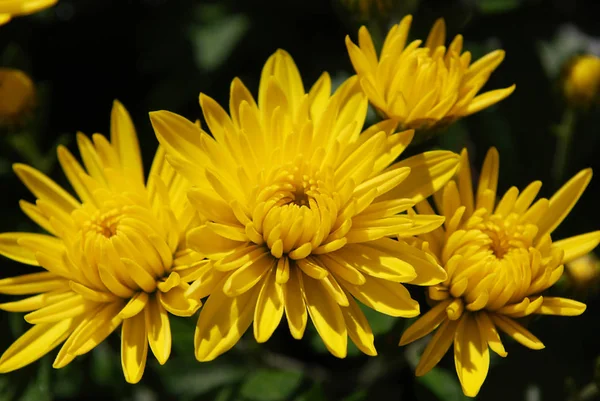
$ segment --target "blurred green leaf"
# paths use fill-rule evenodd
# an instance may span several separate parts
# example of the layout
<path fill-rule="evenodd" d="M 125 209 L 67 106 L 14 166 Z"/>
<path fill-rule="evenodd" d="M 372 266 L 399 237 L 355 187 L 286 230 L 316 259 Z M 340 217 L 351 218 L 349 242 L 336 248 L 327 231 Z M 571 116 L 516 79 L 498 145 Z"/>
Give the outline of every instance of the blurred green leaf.
<path fill-rule="evenodd" d="M 510 11 L 517 8 L 521 5 L 521 0 L 479 0 L 477 4 L 478 8 L 481 12 L 489 14 L 496 13 L 501 13 Z"/>
<path fill-rule="evenodd" d="M 303 393 L 296 398 L 295 401 L 327 401 L 321 385 L 319 384 L 314 384 L 309 390 Z"/>
<path fill-rule="evenodd" d="M 170 362 L 170 368 L 161 370 L 161 376 L 164 380 L 165 386 L 170 393 L 180 396 L 197 396 L 206 393 L 219 387 L 234 383 L 242 379 L 247 372 L 246 368 L 239 364 L 235 364 L 223 359 L 213 362 L 205 364 L 200 364 L 192 358 L 188 359 L 180 358 L 173 358 Z"/>
<path fill-rule="evenodd" d="M 397 320 L 396 318 L 378 312 L 366 306 L 359 302 L 359 306 L 360 306 L 368 321 L 375 336 L 379 335 L 384 334 L 390 331 Z"/>
<path fill-rule="evenodd" d="M 466 401 L 471 399 L 464 395 L 457 377 L 456 376 L 455 372 L 450 372 L 442 368 L 435 367 L 430 372 L 423 376 L 416 378 L 416 381 L 425 387 L 429 390 L 442 401 Z"/>
<path fill-rule="evenodd" d="M 366 390 L 360 390 L 356 392 L 347 397 L 343 398 L 343 400 L 341 401 L 365 401 L 367 400 L 367 396 L 368 394 Z"/>
<path fill-rule="evenodd" d="M 217 69 L 229 56 L 232 52 L 237 44 L 248 30 L 250 26 L 250 19 L 245 15 L 241 14 L 227 15 L 229 14 L 222 15 L 222 10 L 217 6 L 201 7 L 199 12 L 203 20 L 211 22 L 198 24 L 190 29 L 191 40 L 194 45 L 194 53 L 197 64 L 202 70 L 211 71 Z"/>
<path fill-rule="evenodd" d="M 39 363 L 36 378 L 29 383 L 24 394 L 20 397 L 19 401 L 48 401 L 52 400 L 52 393 L 50 390 L 51 364 L 49 357 L 44 357 Z"/>
<path fill-rule="evenodd" d="M 272 369 L 260 369 L 248 375 L 241 387 L 241 395 L 250 400 L 255 401 L 273 401 L 288 400 L 301 383 L 303 377 L 303 373 L 298 371 L 280 371 Z"/>

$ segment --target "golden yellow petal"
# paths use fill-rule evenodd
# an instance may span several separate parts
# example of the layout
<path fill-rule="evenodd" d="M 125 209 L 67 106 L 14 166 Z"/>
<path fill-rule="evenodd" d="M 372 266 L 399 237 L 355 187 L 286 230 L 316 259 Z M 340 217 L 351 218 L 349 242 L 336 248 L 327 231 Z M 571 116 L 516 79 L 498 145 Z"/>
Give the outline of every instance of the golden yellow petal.
<path fill-rule="evenodd" d="M 592 251 L 600 242 L 600 230 L 575 236 L 565 239 L 557 241 L 552 243 L 552 247 L 564 250 L 563 263 L 568 263 Z"/>
<path fill-rule="evenodd" d="M 119 158 L 123 170 L 130 179 L 135 182 L 144 183 L 143 167 L 139 145 L 134 125 L 128 112 L 125 108 L 119 101 L 115 100 L 113 106 L 111 113 L 111 141 Z"/>
<path fill-rule="evenodd" d="M 458 155 L 452 152 L 446 151 L 429 151 L 409 158 L 394 164 L 384 171 L 394 170 L 403 167 L 411 167 L 411 172 L 408 178 L 399 185 L 382 197 L 382 200 L 401 198 L 408 198 L 417 203 L 426 198 L 443 187 L 455 174 L 459 166 L 460 159 Z"/>
<path fill-rule="evenodd" d="M 149 344 L 151 349 L 157 360 L 161 365 L 165 364 L 169 357 L 171 352 L 171 346 L 172 340 L 171 331 L 168 314 L 166 310 L 158 300 L 156 296 L 151 296 L 145 309 L 145 323 L 147 330 Z"/>
<path fill-rule="evenodd" d="M 282 286 L 276 282 L 276 275 L 274 269 L 271 269 L 262 283 L 256 306 L 254 313 L 254 318 L 253 329 L 255 338 L 257 342 L 262 343 L 268 340 L 278 326 L 284 313 L 284 295 Z"/>
<path fill-rule="evenodd" d="M 467 313 L 461 320 L 454 339 L 454 355 L 456 370 L 458 374 L 464 394 L 470 397 L 475 397 L 478 393 L 488 373 L 490 360 L 488 347 L 487 343 L 481 334 L 475 318 L 472 314 Z"/>
<path fill-rule="evenodd" d="M 177 316 L 188 317 L 194 314 L 199 309 L 202 304 L 200 300 L 192 299 L 185 295 L 188 288 L 187 284 L 181 283 L 180 286 L 174 288 L 166 292 L 161 292 L 159 291 L 155 293 L 161 305 L 170 313 Z"/>
<path fill-rule="evenodd" d="M 413 323 L 412 325 L 405 330 L 401 337 L 399 345 L 402 346 L 417 340 L 427 335 L 437 328 L 439 324 L 443 322 L 446 318 L 446 307 L 453 301 L 449 299 L 439 303 Z"/>
<path fill-rule="evenodd" d="M 477 189 L 476 198 L 476 209 L 485 208 L 491 212 L 494 210 L 495 199 L 497 188 L 499 169 L 499 154 L 495 147 L 491 147 L 487 152 L 481 172 Z M 491 197 L 483 197 L 484 193 L 489 190 L 492 193 Z"/>
<path fill-rule="evenodd" d="M 148 348 L 147 333 L 144 314 L 138 314 L 133 317 L 123 321 L 121 336 L 121 363 L 126 382 L 134 384 L 140 381 L 144 372 L 146 364 Z"/>
<path fill-rule="evenodd" d="M 544 344 L 531 333 L 512 319 L 498 314 L 492 314 L 490 316 L 494 324 L 501 330 L 523 345 L 531 349 L 538 350 L 544 348 Z"/>
<path fill-rule="evenodd" d="M 540 308 L 533 313 L 549 315 L 570 316 L 577 316 L 582 314 L 586 309 L 586 304 L 573 300 L 564 298 L 554 297 L 544 297 L 543 302 Z"/>
<path fill-rule="evenodd" d="M 284 304 L 286 317 L 291 335 L 296 339 L 302 339 L 306 327 L 308 314 L 307 313 L 306 304 L 301 289 L 302 273 L 297 269 L 293 269 L 287 282 L 283 287 Z"/>
<path fill-rule="evenodd" d="M 460 321 L 461 320 L 445 320 L 436 331 L 433 337 L 425 349 L 417 366 L 415 372 L 415 376 L 422 376 L 429 372 L 441 359 L 446 353 L 452 344 L 454 339 L 456 330 Z"/>
<path fill-rule="evenodd" d="M 537 238 L 541 238 L 546 234 L 551 234 L 558 225 L 564 220 L 581 196 L 592 178 L 592 170 L 589 168 L 581 171 L 572 178 L 557 191 L 549 200 L 549 207 L 547 211 L 537 224 L 539 229 Z"/>
<path fill-rule="evenodd" d="M 348 334 L 357 347 L 364 353 L 371 356 L 376 356 L 377 352 L 374 345 L 374 336 L 368 321 L 359 306 L 349 294 L 346 294 L 350 305 L 341 308 Z"/>
<path fill-rule="evenodd" d="M 497 354 L 502 357 L 506 357 L 507 353 L 505 350 L 498 332 L 495 327 L 487 312 L 480 312 L 475 315 L 481 336 L 487 343 L 490 348 Z"/>
<path fill-rule="evenodd" d="M 327 293 L 320 282 L 305 275 L 302 280 L 302 289 L 306 303 L 307 309 L 314 325 L 328 350 L 335 356 L 339 358 L 345 358 L 347 351 L 347 331 L 343 316 L 339 306 Z"/>
<path fill-rule="evenodd" d="M 464 112 L 463 116 L 467 116 L 476 113 L 497 103 L 503 100 L 513 93 L 517 85 L 513 84 L 512 86 L 502 89 L 498 89 L 486 92 L 475 97 L 469 104 Z"/>
<path fill-rule="evenodd" d="M 248 328 L 252 322 L 256 303 L 260 287 L 256 286 L 255 288 L 236 297 L 229 297 L 221 291 L 222 282 L 209 297 L 201 311 L 197 323 L 194 340 L 196 358 L 200 361 L 211 361 L 234 346 Z"/>
<path fill-rule="evenodd" d="M 369 276 L 365 276 L 365 282 L 361 285 L 353 285 L 340 279 L 340 284 L 352 294 L 356 298 L 364 304 L 379 312 L 392 316 L 405 317 L 416 317 L 419 313 L 419 304 L 411 298 L 410 294 L 406 288 L 401 284 L 388 281 Z"/>
<path fill-rule="evenodd" d="M 33 362 L 39 359 L 65 340 L 76 326 L 74 319 L 66 319 L 53 323 L 35 325 L 26 332 L 7 349 L 0 358 L 0 373 L 5 373 L 16 370 Z"/>

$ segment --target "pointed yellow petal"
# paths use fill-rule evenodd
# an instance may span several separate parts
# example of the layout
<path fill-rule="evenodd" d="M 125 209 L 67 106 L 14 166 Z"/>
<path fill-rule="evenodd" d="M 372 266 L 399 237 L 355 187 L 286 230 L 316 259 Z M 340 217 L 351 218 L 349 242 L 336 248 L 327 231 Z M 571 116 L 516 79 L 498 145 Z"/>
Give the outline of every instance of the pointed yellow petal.
<path fill-rule="evenodd" d="M 156 296 L 152 296 L 149 301 L 145 309 L 145 321 L 148 337 L 148 342 L 153 353 L 160 364 L 163 365 L 168 359 L 170 355 L 172 339 L 168 313 L 158 300 Z"/>
<path fill-rule="evenodd" d="M 194 340 L 196 358 L 200 361 L 211 361 L 234 346 L 251 324 L 258 295 L 259 286 L 236 297 L 229 297 L 222 292 L 222 282 L 209 297 L 200 313 L 196 328 Z"/>
<path fill-rule="evenodd" d="M 544 348 L 544 344 L 531 333 L 512 319 L 498 314 L 490 315 L 494 324 L 501 330 L 512 337 L 518 342 L 531 349 L 538 350 Z"/>
<path fill-rule="evenodd" d="M 365 276 L 365 283 L 361 285 L 354 285 L 339 279 L 340 284 L 352 294 L 353 296 L 366 305 L 377 311 L 391 316 L 406 317 L 416 317 L 419 313 L 419 304 L 411 298 L 410 294 L 406 288 L 400 283 L 395 283 L 369 276 Z"/>
<path fill-rule="evenodd" d="M 267 341 L 278 326 L 284 313 L 284 298 L 282 286 L 275 281 L 276 275 L 275 270 L 271 269 L 266 277 L 263 281 L 257 301 L 256 308 L 254 314 L 254 335 L 257 342 L 262 343 Z"/>
<path fill-rule="evenodd" d="M 35 252 L 29 249 L 23 247 L 18 244 L 18 239 L 29 237 L 40 237 L 44 238 L 48 236 L 38 234 L 24 233 L 13 233 L 0 233 L 0 254 L 13 260 L 33 266 L 40 266 L 35 256 Z"/>
<path fill-rule="evenodd" d="M 15 164 L 13 168 L 15 172 L 31 192 L 39 199 L 45 200 L 61 209 L 64 212 L 69 213 L 74 209 L 80 206 L 79 202 L 53 181 L 45 175 L 32 167 L 22 164 Z"/>
<path fill-rule="evenodd" d="M 308 311 L 312 321 L 320 336 L 329 351 L 335 356 L 339 358 L 345 358 L 347 351 L 347 333 L 343 315 L 338 305 L 328 294 L 319 281 L 304 275 L 302 282 L 302 288 Z"/>
<path fill-rule="evenodd" d="M 600 231 L 596 231 L 584 234 L 583 234 L 558 241 L 552 243 L 552 247 L 564 250 L 563 263 L 568 263 L 592 251 L 600 242 Z"/>
<path fill-rule="evenodd" d="M 35 325 L 15 341 L 4 353 L 0 358 L 0 373 L 6 373 L 18 369 L 31 363 L 39 359 L 65 340 L 75 327 L 73 319 L 67 319 L 54 323 Z"/>
<path fill-rule="evenodd" d="M 446 353 L 452 344 L 454 339 L 456 330 L 460 321 L 461 320 L 445 320 L 440 326 L 425 349 L 417 366 L 415 372 L 415 376 L 422 376 L 429 372 L 441 359 Z"/>
<path fill-rule="evenodd" d="M 161 305 L 170 313 L 177 316 L 188 317 L 194 314 L 201 306 L 201 302 L 198 300 L 191 299 L 185 295 L 187 287 L 187 284 L 182 283 L 180 286 L 173 288 L 167 292 L 161 292 L 159 291 L 155 293 Z"/>
<path fill-rule="evenodd" d="M 346 294 L 350 305 L 347 307 L 341 307 L 341 308 L 348 334 L 357 347 L 364 353 L 371 356 L 376 356 L 377 352 L 374 345 L 374 336 L 368 321 L 359 306 L 349 294 Z"/>
<path fill-rule="evenodd" d="M 456 369 L 461 383 L 464 394 L 470 397 L 475 397 L 478 393 L 488 373 L 490 360 L 487 342 L 481 336 L 480 331 L 474 316 L 468 313 L 461 320 L 454 341 L 454 356 Z"/>
<path fill-rule="evenodd" d="M 472 114 L 476 113 L 497 103 L 503 100 L 513 93 L 517 85 L 514 84 L 509 87 L 502 89 L 498 89 L 486 92 L 475 97 L 469 104 L 464 112 L 463 116 L 468 116 Z"/>
<path fill-rule="evenodd" d="M 139 145 L 134 125 L 128 112 L 125 108 L 119 101 L 115 100 L 113 106 L 111 113 L 111 141 L 120 160 L 122 168 L 129 178 L 140 183 L 144 183 L 143 167 Z"/>
<path fill-rule="evenodd" d="M 476 208 L 478 209 L 482 207 L 486 208 L 490 213 L 493 212 L 497 188 L 499 169 L 499 154 L 495 147 L 491 147 L 487 152 L 481 172 L 477 189 L 476 200 Z M 492 193 L 491 197 L 486 197 L 482 195 L 489 189 Z"/>
<path fill-rule="evenodd" d="M 490 348 L 497 354 L 502 357 L 506 357 L 507 353 L 502 343 L 500 336 L 487 312 L 480 312 L 475 315 L 480 332 L 481 336 L 487 343 Z"/>
<path fill-rule="evenodd" d="M 139 292 L 133 296 L 119 314 L 122 319 L 127 319 L 131 318 L 139 313 L 143 311 L 147 304 L 149 299 L 148 293 L 144 292 Z"/>
<path fill-rule="evenodd" d="M 126 382 L 134 384 L 140 381 L 144 372 L 146 364 L 148 347 L 147 333 L 144 314 L 138 314 L 133 317 L 123 321 L 121 336 L 121 363 Z"/>
<path fill-rule="evenodd" d="M 187 235 L 187 240 L 190 247 L 200 253 L 207 256 L 208 258 L 216 260 L 220 259 L 232 252 L 243 244 L 243 242 L 235 241 L 225 238 L 219 235 L 206 225 L 202 225 L 189 231 Z"/>
<path fill-rule="evenodd" d="M 554 230 L 564 220 L 581 196 L 592 178 L 592 170 L 588 168 L 581 171 L 572 178 L 565 184 L 550 198 L 549 207 L 547 211 L 537 224 L 539 229 L 537 238 L 541 238 L 546 234 L 551 234 Z"/>
<path fill-rule="evenodd" d="M 554 297 L 544 297 L 543 302 L 540 308 L 534 313 L 541 314 L 549 315 L 570 316 L 577 316 L 582 314 L 586 309 L 586 304 L 573 300 L 564 298 Z"/>
<path fill-rule="evenodd" d="M 432 53 L 438 46 L 444 46 L 446 39 L 446 27 L 445 22 L 443 18 L 436 19 L 436 21 L 433 27 L 432 27 L 428 36 L 424 47 L 430 48 Z"/>
<path fill-rule="evenodd" d="M 421 317 L 409 327 L 405 330 L 401 337 L 399 345 L 402 346 L 417 340 L 427 335 L 437 328 L 439 324 L 443 322 L 446 318 L 446 307 L 453 301 L 449 299 L 439 303 Z"/>
<path fill-rule="evenodd" d="M 417 203 L 426 198 L 443 187 L 455 174 L 460 164 L 460 159 L 458 155 L 452 152 L 446 151 L 429 151 L 409 158 L 394 164 L 384 171 L 388 171 L 398 169 L 404 167 L 410 167 L 411 171 L 409 177 L 381 198 L 385 200 L 400 198 L 408 198 Z"/>
<path fill-rule="evenodd" d="M 291 335 L 296 339 L 302 339 L 307 323 L 307 316 L 308 316 L 305 302 L 301 290 L 302 273 L 297 269 L 293 269 L 287 282 L 283 287 L 284 304 L 286 317 Z"/>

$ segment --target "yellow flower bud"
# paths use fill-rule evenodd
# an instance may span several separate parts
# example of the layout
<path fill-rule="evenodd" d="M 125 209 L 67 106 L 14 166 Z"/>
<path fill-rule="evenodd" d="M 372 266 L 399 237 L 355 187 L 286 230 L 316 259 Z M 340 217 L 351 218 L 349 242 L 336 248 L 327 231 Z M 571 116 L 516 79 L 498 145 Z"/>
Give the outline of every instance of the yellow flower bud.
<path fill-rule="evenodd" d="M 584 289 L 589 289 L 598 283 L 600 276 L 600 260 L 593 253 L 589 253 L 566 264 L 566 271 L 572 285 L 577 289 L 583 290 Z"/>
<path fill-rule="evenodd" d="M 588 105 L 598 100 L 600 93 L 600 58 L 593 55 L 582 55 L 574 58 L 567 64 L 564 71 L 563 90 L 567 101 L 574 105 Z"/>
<path fill-rule="evenodd" d="M 7 68 L 0 68 L 0 122 L 4 124 L 8 123 L 10 124 L 18 122 L 26 113 L 30 111 L 34 103 L 35 95 L 35 87 L 33 82 L 29 76 L 20 70 Z"/>

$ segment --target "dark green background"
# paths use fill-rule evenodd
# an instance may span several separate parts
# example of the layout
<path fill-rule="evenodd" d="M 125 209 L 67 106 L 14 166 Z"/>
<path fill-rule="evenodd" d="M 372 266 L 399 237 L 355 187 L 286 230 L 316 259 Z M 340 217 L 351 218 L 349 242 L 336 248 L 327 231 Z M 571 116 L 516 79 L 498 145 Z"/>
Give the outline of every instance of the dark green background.
<path fill-rule="evenodd" d="M 432 23 L 442 15 L 448 22 L 449 37 L 462 32 L 469 50 L 477 57 L 497 48 L 506 49 L 507 57 L 485 87 L 493 89 L 518 84 L 515 93 L 502 103 L 457 123 L 435 141 L 419 147 L 439 146 L 456 150 L 468 146 L 477 169 L 489 145 L 498 147 L 501 157 L 500 190 L 523 186 L 536 179 L 544 180 L 543 196 L 550 196 L 567 178 L 586 166 L 598 168 L 599 109 L 574 110 L 573 136 L 565 166 L 553 172 L 557 128 L 568 110 L 560 95 L 559 74 L 561 66 L 572 55 L 600 47 L 600 1 L 532 0 L 395 1 L 391 10 L 366 18 L 357 14 L 353 0 L 234 1 L 150 0 L 60 0 L 58 7 L 27 18 L 18 18 L 0 29 L 0 66 L 25 69 L 38 84 L 38 107 L 23 127 L 3 128 L 0 152 L 0 182 L 2 186 L 0 231 L 35 230 L 18 209 L 18 199 L 32 199 L 10 170 L 13 162 L 28 162 L 65 184 L 54 155 L 57 142 L 73 148 L 75 131 L 108 133 L 111 100 L 118 98 L 129 109 L 137 126 L 147 167 L 157 145 L 146 113 L 164 108 L 194 119 L 202 117 L 197 98 L 200 90 L 227 106 L 230 80 L 238 75 L 255 94 L 262 65 L 277 48 L 287 49 L 296 60 L 307 87 L 326 69 L 337 84 L 351 74 L 351 67 L 343 41 L 346 33 L 355 38 L 360 23 L 368 23 L 374 32 L 382 32 L 409 11 L 415 15 L 411 37 L 424 39 Z M 380 356 L 373 358 L 360 355 L 353 346 L 344 361 L 328 355 L 312 328 L 301 342 L 292 340 L 284 323 L 267 344 L 257 346 L 250 332 L 233 350 L 210 363 L 197 363 L 193 356 L 193 319 L 172 318 L 174 342 L 171 360 L 161 368 L 150 355 L 143 380 L 136 386 L 126 384 L 120 371 L 118 334 L 60 371 L 50 368 L 55 353 L 24 369 L 0 376 L 0 400 L 109 399 L 129 400 L 272 400 L 463 400 L 450 353 L 431 374 L 415 380 L 412 369 L 423 342 L 403 348 L 396 347 L 405 322 L 369 312 Z M 596 359 L 600 352 L 598 313 L 600 306 L 595 290 L 575 293 L 564 279 L 554 292 L 588 301 L 588 312 L 577 318 L 547 317 L 530 321 L 529 328 L 547 345 L 544 351 L 531 351 L 507 339 L 508 359 L 492 359 L 492 367 L 478 400 L 591 400 L 598 396 L 594 382 Z M 600 180 L 593 180 L 583 198 L 556 234 L 557 238 L 598 229 L 600 216 L 597 204 Z M 26 327 L 20 314 L 0 313 L 0 349 L 4 350 Z M 2 259 L 0 277 L 29 272 L 33 269 Z M 586 36 L 560 36 L 568 25 Z M 418 287 L 413 296 L 424 302 Z"/>

